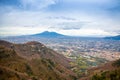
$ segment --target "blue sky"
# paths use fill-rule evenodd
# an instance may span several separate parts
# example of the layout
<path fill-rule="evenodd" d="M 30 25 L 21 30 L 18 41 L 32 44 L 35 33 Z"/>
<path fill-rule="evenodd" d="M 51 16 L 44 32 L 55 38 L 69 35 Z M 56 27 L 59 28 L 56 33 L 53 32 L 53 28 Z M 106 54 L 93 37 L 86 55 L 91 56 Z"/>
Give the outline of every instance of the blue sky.
<path fill-rule="evenodd" d="M 119 35 L 120 33 L 120 1 L 118 0 L 0 0 L 0 36 L 7 36 L 22 35 L 26 35 L 39 33 L 45 31 L 53 31 L 67 35 L 78 36 L 95 36 L 99 37 L 104 36 L 110 36 Z"/>

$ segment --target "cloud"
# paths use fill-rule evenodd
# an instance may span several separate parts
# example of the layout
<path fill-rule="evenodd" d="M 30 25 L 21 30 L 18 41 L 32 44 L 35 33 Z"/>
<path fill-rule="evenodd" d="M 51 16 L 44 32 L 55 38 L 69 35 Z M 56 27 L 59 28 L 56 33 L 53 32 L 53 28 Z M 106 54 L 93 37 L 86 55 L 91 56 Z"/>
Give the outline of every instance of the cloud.
<path fill-rule="evenodd" d="M 22 5 L 24 9 L 30 9 L 34 10 L 38 9 L 42 9 L 49 6 L 50 5 L 55 4 L 55 0 L 20 0 Z"/>
<path fill-rule="evenodd" d="M 119 33 L 120 29 L 120 22 L 119 24 L 120 18 L 120 7 L 119 5 L 120 1 L 118 0 L 11 0 L 5 1 L 7 0 L 1 0 L 0 3 L 0 35 L 16 35 L 29 34 L 33 34 L 37 32 L 46 31 L 44 30 L 54 31 L 62 33 L 62 32 L 67 35 L 78 35 L 82 36 L 89 35 L 94 35 L 95 34 L 100 36 L 101 34 L 103 37 L 103 34 L 107 36 L 108 35 L 114 35 Z M 16 31 L 13 33 L 11 32 Z"/>
<path fill-rule="evenodd" d="M 107 32 L 103 30 L 97 29 L 82 29 L 74 30 L 76 29 L 72 29 L 70 30 L 61 30 L 58 32 L 66 35 L 77 36 L 83 36 L 90 37 L 88 36 L 96 37 L 100 37 L 111 36 L 115 36 L 119 34 Z M 73 33 L 74 33 L 74 34 L 73 35 Z"/>
<path fill-rule="evenodd" d="M 49 28 L 54 28 L 60 30 L 69 30 L 73 29 L 77 30 L 83 28 L 81 27 L 85 27 L 83 26 L 90 23 L 88 22 L 84 22 L 80 21 L 82 22 L 70 21 L 66 21 L 68 22 L 62 22 L 58 23 L 51 27 Z"/>
<path fill-rule="evenodd" d="M 69 20 L 73 20 L 71 21 L 77 20 L 75 18 L 63 16 L 51 16 L 46 18 L 51 19 L 56 19 Z"/>
<path fill-rule="evenodd" d="M 26 35 L 39 33 L 46 30 L 48 28 L 43 28 L 46 26 L 42 27 L 23 27 L 19 26 L 15 27 L 11 26 L 6 26 L 8 27 L 1 27 L 0 30 L 0 37 L 1 35 L 4 36 L 17 36 L 24 35 L 28 34 Z M 39 28 L 39 29 L 38 30 L 38 28 Z M 32 33 L 31 34 L 31 32 L 32 32 Z"/>

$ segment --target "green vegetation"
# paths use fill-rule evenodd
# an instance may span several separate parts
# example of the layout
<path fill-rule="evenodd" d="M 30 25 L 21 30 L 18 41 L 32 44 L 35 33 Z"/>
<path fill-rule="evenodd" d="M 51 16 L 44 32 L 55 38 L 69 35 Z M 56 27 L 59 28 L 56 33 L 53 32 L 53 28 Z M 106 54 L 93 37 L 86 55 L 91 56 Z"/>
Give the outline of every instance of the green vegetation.
<path fill-rule="evenodd" d="M 94 75 L 91 80 L 120 80 L 120 68 L 118 69 L 116 69 L 112 71 L 107 71 L 97 74 Z"/>
<path fill-rule="evenodd" d="M 116 61 L 113 63 L 113 67 L 114 66 L 120 67 L 120 59 Z"/>
<path fill-rule="evenodd" d="M 89 57 L 83 57 L 80 56 L 76 57 L 76 58 L 75 62 L 72 62 L 70 63 L 72 67 L 73 65 L 73 69 L 72 70 L 76 73 L 77 73 L 79 77 L 82 77 L 88 74 L 88 73 L 87 69 L 91 67 L 94 67 L 104 63 L 108 61 L 106 60 L 101 58 L 91 57 L 87 58 Z M 73 57 L 74 57 L 74 56 L 73 55 Z"/>
<path fill-rule="evenodd" d="M 114 70 L 109 70 L 102 72 L 97 73 L 94 75 L 93 75 L 91 80 L 120 80 L 120 59 L 115 61 L 111 64 L 113 66 L 111 68 Z"/>
<path fill-rule="evenodd" d="M 16 55 L 15 51 L 11 49 L 6 48 L 2 46 L 0 46 L 0 59 L 13 57 L 14 56 Z"/>

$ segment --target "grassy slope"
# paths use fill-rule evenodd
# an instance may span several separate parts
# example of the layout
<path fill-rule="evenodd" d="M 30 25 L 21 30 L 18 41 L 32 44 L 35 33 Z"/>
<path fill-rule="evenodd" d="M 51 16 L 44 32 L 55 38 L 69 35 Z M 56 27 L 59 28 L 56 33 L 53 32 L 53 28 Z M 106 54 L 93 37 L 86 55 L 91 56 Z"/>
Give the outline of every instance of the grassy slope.
<path fill-rule="evenodd" d="M 89 75 L 88 76 L 81 79 L 79 80 L 120 80 L 120 59 L 113 62 L 110 62 L 97 67 L 93 68 L 89 70 Z"/>
<path fill-rule="evenodd" d="M 42 56 L 35 58 L 29 59 L 31 60 L 23 58 L 19 56 L 18 55 L 15 50 L 10 48 L 11 46 L 10 47 L 10 43 L 8 48 L 1 46 L 0 47 L 0 80 L 26 80 L 30 79 L 35 80 L 41 80 L 39 79 L 46 80 L 75 80 L 76 78 L 76 76 L 72 73 L 71 72 L 71 71 L 64 66 L 63 66 L 54 60 L 53 60 L 50 58 L 47 59 L 46 57 L 42 57 Z M 7 44 L 4 42 L 6 45 L 7 46 Z"/>

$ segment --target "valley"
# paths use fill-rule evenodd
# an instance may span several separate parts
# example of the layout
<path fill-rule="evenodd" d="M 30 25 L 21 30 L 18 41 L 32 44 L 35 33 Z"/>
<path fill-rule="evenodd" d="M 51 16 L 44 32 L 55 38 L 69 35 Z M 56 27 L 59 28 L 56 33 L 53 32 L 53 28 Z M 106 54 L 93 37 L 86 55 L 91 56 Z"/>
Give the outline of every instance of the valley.
<path fill-rule="evenodd" d="M 36 41 L 40 42 L 44 44 L 49 48 L 52 49 L 58 53 L 63 55 L 67 58 L 71 60 L 73 62 L 70 62 L 71 68 L 71 70 L 77 74 L 80 77 L 86 76 L 88 73 L 88 69 L 92 68 L 97 67 L 108 62 L 113 61 L 120 59 L 120 41 L 118 40 L 114 40 L 98 38 L 88 38 L 72 37 L 51 37 L 51 38 L 36 36 L 29 36 L 25 37 L 18 37 L 6 38 L 2 39 L 5 40 L 16 43 L 24 43 L 30 41 Z M 32 56 L 34 57 L 38 57 L 37 54 L 36 56 Z M 34 49 L 33 52 L 35 51 Z"/>
<path fill-rule="evenodd" d="M 88 80 L 88 76 L 91 75 L 90 73 L 92 73 L 93 76 L 92 70 L 91 72 L 92 68 L 94 73 L 95 68 L 99 67 L 99 66 L 103 65 L 112 61 L 116 61 L 116 60 L 120 59 L 120 40 L 109 39 L 99 38 L 80 37 L 74 37 L 66 36 L 52 32 L 47 32 L 47 31 L 40 34 L 39 34 L 24 36 L 11 37 L 3 38 L 0 40 L 5 40 L 10 42 L 15 43 L 12 47 L 17 53 L 20 53 L 19 56 L 28 60 L 34 60 L 35 62 L 36 63 L 36 60 L 33 59 L 37 59 L 38 63 L 34 65 L 38 65 L 40 64 L 37 64 L 42 61 L 38 59 L 45 59 L 45 61 L 49 59 L 53 61 L 52 63 L 56 62 L 63 65 L 65 67 L 71 71 L 75 74 L 78 76 L 73 78 L 76 80 L 76 79 L 85 80 L 82 78 L 87 77 L 87 79 Z M 8 43 L 6 47 L 10 46 L 9 43 Z M 3 44 L 4 42 L 4 41 L 0 43 Z M 50 63 L 48 62 L 47 62 L 48 64 Z"/>

